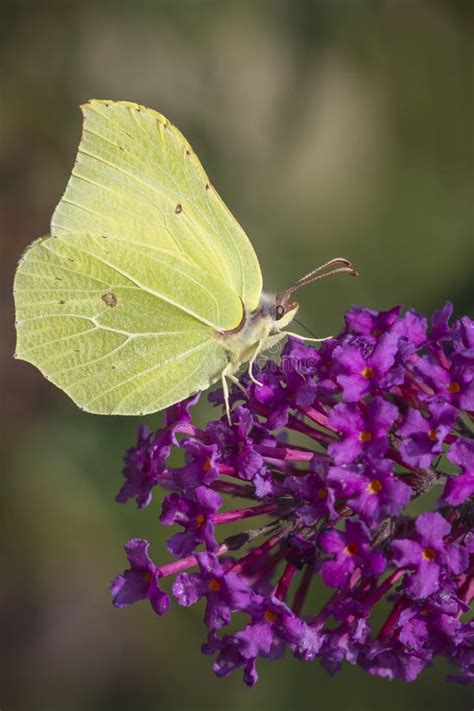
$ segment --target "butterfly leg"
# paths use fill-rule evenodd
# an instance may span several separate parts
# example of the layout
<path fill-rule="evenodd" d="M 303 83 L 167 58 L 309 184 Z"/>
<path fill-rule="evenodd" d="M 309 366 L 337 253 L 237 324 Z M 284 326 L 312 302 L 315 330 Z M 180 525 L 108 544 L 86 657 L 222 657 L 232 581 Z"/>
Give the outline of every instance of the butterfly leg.
<path fill-rule="evenodd" d="M 234 365 L 229 362 L 222 372 L 221 377 L 222 386 L 224 399 L 227 418 L 229 425 L 232 424 L 230 411 L 229 398 L 229 390 L 228 386 L 227 379 L 232 383 L 236 385 L 248 399 L 248 394 L 245 388 L 234 374 L 233 375 Z"/>
<path fill-rule="evenodd" d="M 238 378 L 233 375 L 234 374 L 229 374 L 227 377 L 232 383 L 238 387 L 245 396 L 247 399 L 248 397 L 248 393 L 246 389 L 241 383 Z"/>
<path fill-rule="evenodd" d="M 264 341 L 262 338 L 258 343 L 252 356 L 250 360 L 249 359 L 248 373 L 251 381 L 258 386 L 261 387 L 264 385 L 254 377 L 253 372 L 253 367 L 258 356 L 262 348 Z"/>
<path fill-rule="evenodd" d="M 233 363 L 229 362 L 224 369 L 221 374 L 221 378 L 226 414 L 229 425 L 233 425 L 232 424 L 229 401 L 229 390 L 227 380 L 227 378 L 233 382 L 235 382 L 232 370 L 234 369 Z"/>

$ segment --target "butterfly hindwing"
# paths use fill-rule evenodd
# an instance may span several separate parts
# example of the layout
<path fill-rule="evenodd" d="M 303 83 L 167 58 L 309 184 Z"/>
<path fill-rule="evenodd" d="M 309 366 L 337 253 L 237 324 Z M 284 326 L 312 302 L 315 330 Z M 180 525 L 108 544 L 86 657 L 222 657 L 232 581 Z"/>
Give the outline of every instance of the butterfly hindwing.
<path fill-rule="evenodd" d="M 55 384 L 66 392 L 82 409 L 101 414 L 140 414 L 159 410 L 186 397 L 193 391 L 206 388 L 218 379 L 227 361 L 226 354 L 214 336 L 215 324 L 205 323 L 199 312 L 200 285 L 194 284 L 194 298 L 181 298 L 181 306 L 159 297 L 146 283 L 146 273 L 151 270 L 157 283 L 165 286 L 160 278 L 160 265 L 153 260 L 148 264 L 146 254 L 141 257 L 140 270 L 134 268 L 132 257 L 124 244 L 120 245 L 121 254 L 105 259 L 96 238 L 80 235 L 38 239 L 26 252 L 19 264 L 15 280 L 15 295 L 17 315 L 17 356 L 34 364 Z M 174 273 L 175 297 L 180 293 L 179 275 Z M 219 319 L 219 313 L 215 306 L 207 309 Z M 161 270 L 168 273 L 169 265 L 163 264 Z M 189 276 L 181 277 L 182 289 Z"/>

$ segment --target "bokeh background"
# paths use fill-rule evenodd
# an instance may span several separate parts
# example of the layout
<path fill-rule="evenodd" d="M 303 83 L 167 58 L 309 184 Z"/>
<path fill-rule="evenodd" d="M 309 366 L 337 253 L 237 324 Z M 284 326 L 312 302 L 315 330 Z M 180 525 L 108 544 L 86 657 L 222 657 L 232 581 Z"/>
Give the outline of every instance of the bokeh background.
<path fill-rule="evenodd" d="M 348 711 L 442 709 L 472 709 L 471 690 L 444 684 L 445 666 L 437 665 L 411 686 L 374 679 L 351 667 L 332 679 L 317 665 L 291 661 L 260 664 L 261 682 L 250 692 L 237 676 L 223 681 L 212 676 L 209 659 L 200 655 L 202 609 L 177 608 L 159 620 L 144 603 L 121 612 L 113 609 L 106 589 L 111 578 L 124 567 L 122 545 L 131 535 L 149 536 L 155 560 L 166 560 L 163 538 L 158 529 L 159 499 L 144 513 L 115 503 L 123 452 L 135 440 L 135 418 L 101 418 L 81 413 L 26 363 L 13 361 L 14 337 L 11 285 L 16 261 L 31 239 L 47 232 L 50 217 L 69 176 L 80 134 L 79 103 L 91 98 L 127 99 L 157 108 L 181 128 L 201 158 L 218 190 L 249 234 L 260 258 L 267 289 L 282 289 L 311 267 L 339 254 L 351 258 L 363 275 L 357 280 L 342 277 L 315 285 L 301 293 L 301 317 L 321 336 L 339 331 L 344 310 L 354 302 L 381 309 L 403 302 L 427 313 L 451 298 L 457 312 L 473 315 L 474 177 L 474 6 L 472 2 L 399 0 L 366 2 L 362 0 L 205 0 L 86 2 L 2 2 L 0 14 L 1 411 L 1 459 L 0 707 L 2 711 L 55 710 L 276 711 L 314 707 Z M 148 418 L 150 427 L 160 424 L 157 416 Z"/>

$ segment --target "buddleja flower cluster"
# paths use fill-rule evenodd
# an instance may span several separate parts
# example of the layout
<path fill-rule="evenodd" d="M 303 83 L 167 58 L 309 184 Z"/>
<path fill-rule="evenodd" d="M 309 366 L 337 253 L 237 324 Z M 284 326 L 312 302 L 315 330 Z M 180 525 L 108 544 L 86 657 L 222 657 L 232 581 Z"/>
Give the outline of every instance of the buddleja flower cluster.
<path fill-rule="evenodd" d="M 209 632 L 201 651 L 213 657 L 213 670 L 220 677 L 242 668 L 245 683 L 252 687 L 258 679 L 257 663 L 260 658 L 277 659 L 288 649 L 296 658 L 308 661 L 319 660 L 330 673 L 338 672 L 344 660 L 380 677 L 413 681 L 436 657 L 443 656 L 456 668 L 450 679 L 469 684 L 474 678 L 474 622 L 469 621 L 469 607 L 474 594 L 474 439 L 471 420 L 474 413 L 474 322 L 466 317 L 450 323 L 452 306 L 448 304 L 432 316 L 431 324 L 414 310 L 403 313 L 400 306 L 384 313 L 355 307 L 346 314 L 344 331 L 317 350 L 292 337 L 287 343 L 278 362 L 268 361 L 257 371 L 259 386 L 242 377 L 247 396 L 235 387 L 231 395 L 231 426 L 224 415 L 201 428 L 192 422 L 191 409 L 199 395 L 166 411 L 164 428 L 152 433 L 142 425 L 136 446 L 127 452 L 120 503 L 135 498 L 139 508 L 146 508 L 157 485 L 166 490 L 160 521 L 163 526 L 180 526 L 166 544 L 175 560 L 158 565 L 149 556 L 149 542 L 135 537 L 124 546 L 130 567 L 110 585 L 115 607 L 123 607 L 144 598 L 160 616 L 168 610 L 171 595 L 186 608 L 205 599 L 204 623 Z M 185 466 L 170 467 L 169 456 L 180 449 Z M 209 398 L 220 407 L 223 394 L 219 391 Z M 314 601 L 321 598 L 321 586 L 327 593 L 317 609 Z"/>

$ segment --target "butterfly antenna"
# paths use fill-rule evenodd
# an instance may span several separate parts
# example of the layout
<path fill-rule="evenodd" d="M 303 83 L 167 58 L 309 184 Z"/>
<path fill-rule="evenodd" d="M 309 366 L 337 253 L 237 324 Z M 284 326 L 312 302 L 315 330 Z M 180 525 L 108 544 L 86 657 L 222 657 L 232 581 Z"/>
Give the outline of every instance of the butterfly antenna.
<path fill-rule="evenodd" d="M 350 261 L 344 258 L 335 258 L 318 267 L 299 279 L 295 284 L 284 291 L 280 296 L 280 303 L 287 302 L 290 295 L 302 287 L 321 279 L 323 279 L 338 273 L 347 273 L 353 276 L 358 276 L 359 274 Z"/>

